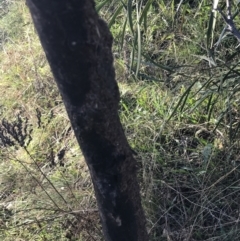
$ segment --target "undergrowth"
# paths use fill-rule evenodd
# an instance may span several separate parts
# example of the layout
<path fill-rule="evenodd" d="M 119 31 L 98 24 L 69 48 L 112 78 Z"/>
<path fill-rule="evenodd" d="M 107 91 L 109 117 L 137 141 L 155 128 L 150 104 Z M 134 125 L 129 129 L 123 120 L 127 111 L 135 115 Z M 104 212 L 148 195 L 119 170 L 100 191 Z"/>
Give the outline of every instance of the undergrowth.
<path fill-rule="evenodd" d="M 239 152 L 239 56 L 238 41 L 231 35 L 227 34 L 215 45 L 225 24 L 220 15 L 216 15 L 216 23 L 213 33 L 209 21 L 212 5 L 206 0 L 176 1 L 103 1 L 99 0 L 96 4 L 97 10 L 108 23 L 114 37 L 113 53 L 115 58 L 116 77 L 121 91 L 121 99 L 119 112 L 126 135 L 139 163 L 139 177 L 143 205 L 145 210 L 150 240 L 231 241 L 240 240 L 239 214 L 240 208 L 239 171 L 240 167 Z M 99 220 L 95 199 L 89 173 L 72 131 L 65 110 L 34 29 L 28 10 L 23 1 L 0 1 L 1 6 L 0 17 L 0 59 L 1 63 L 0 132 L 0 239 L 6 241 L 19 240 L 103 240 Z M 239 27 L 239 18 L 235 16 L 234 21 Z"/>

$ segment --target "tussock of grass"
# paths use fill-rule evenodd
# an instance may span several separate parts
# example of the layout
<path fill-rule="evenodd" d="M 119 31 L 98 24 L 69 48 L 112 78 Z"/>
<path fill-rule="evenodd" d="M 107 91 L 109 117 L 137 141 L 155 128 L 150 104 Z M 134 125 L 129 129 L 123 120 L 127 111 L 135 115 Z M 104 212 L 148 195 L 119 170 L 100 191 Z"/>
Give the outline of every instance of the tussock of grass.
<path fill-rule="evenodd" d="M 166 121 L 169 114 L 171 94 L 166 94 L 164 86 L 152 84 L 145 84 L 145 88 L 141 86 L 139 90 L 133 89 L 131 93 L 127 92 L 122 96 L 123 108 L 121 115 L 128 138 L 133 148 L 138 153 L 137 157 L 142 167 L 139 176 L 142 182 L 143 197 L 149 223 L 149 231 L 153 240 L 184 240 L 190 238 L 189 240 L 238 240 L 238 222 L 239 178 L 239 164 L 237 160 L 239 155 L 237 142 L 230 146 L 224 134 L 220 130 L 213 132 L 214 127 L 206 123 L 196 124 L 182 123 L 182 119 L 189 122 L 190 118 L 180 116 L 181 124 L 176 120 Z"/>

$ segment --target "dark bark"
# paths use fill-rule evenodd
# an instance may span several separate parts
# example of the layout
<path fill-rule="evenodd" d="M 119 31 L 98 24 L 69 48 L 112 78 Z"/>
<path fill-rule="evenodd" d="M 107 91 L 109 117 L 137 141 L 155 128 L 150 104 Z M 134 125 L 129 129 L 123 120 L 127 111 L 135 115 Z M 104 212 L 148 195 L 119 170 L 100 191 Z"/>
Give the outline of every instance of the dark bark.
<path fill-rule="evenodd" d="M 106 241 L 144 241 L 148 240 L 145 224 L 145 219 L 141 203 L 136 173 L 136 162 L 132 155 L 132 151 L 126 139 L 118 116 L 119 92 L 115 77 L 111 48 L 112 44 L 112 37 L 106 24 L 96 13 L 93 0 L 27 0 L 28 5 L 36 28 L 56 82 L 60 91 L 74 131 L 90 171 L 94 187 L 105 237 Z"/>

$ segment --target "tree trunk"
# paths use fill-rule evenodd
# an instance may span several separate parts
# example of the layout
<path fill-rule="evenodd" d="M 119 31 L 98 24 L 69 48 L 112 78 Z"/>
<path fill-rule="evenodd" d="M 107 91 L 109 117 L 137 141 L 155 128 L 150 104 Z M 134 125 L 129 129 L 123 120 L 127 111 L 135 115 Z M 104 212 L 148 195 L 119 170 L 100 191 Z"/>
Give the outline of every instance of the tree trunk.
<path fill-rule="evenodd" d="M 118 108 L 120 96 L 115 77 L 111 48 L 113 39 L 105 22 L 98 17 L 93 0 L 26 0 L 53 74 L 61 94 L 73 128 L 79 144 L 89 168 L 95 191 L 105 239 L 109 241 L 147 241 L 148 237 L 145 224 L 146 224 L 141 202 L 136 174 L 136 162 L 132 155 L 132 151 L 126 139 L 118 114 Z"/>

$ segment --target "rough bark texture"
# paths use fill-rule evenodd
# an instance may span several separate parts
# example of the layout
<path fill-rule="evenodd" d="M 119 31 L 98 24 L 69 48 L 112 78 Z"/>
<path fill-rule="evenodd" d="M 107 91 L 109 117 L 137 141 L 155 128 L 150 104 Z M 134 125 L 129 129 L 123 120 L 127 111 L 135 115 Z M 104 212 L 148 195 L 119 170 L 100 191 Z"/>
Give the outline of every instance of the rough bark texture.
<path fill-rule="evenodd" d="M 112 44 L 112 37 L 105 22 L 99 18 L 96 12 L 93 0 L 27 0 L 28 5 L 43 47 L 64 102 L 74 131 L 90 170 L 97 200 L 105 238 L 108 241 L 144 241 L 148 240 L 145 224 L 145 219 L 141 203 L 136 174 L 136 162 L 125 136 L 118 116 L 119 92 L 115 77 L 111 48 Z"/>

